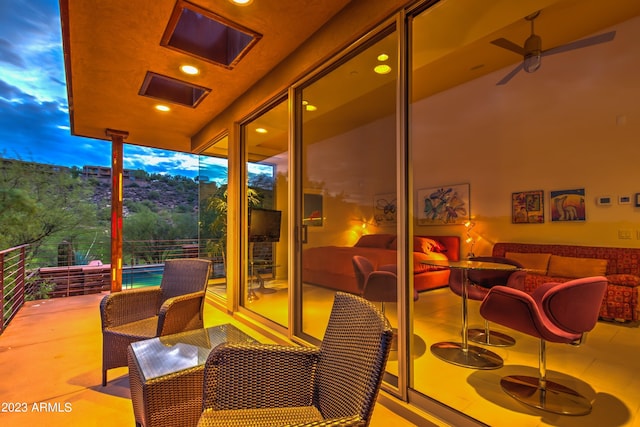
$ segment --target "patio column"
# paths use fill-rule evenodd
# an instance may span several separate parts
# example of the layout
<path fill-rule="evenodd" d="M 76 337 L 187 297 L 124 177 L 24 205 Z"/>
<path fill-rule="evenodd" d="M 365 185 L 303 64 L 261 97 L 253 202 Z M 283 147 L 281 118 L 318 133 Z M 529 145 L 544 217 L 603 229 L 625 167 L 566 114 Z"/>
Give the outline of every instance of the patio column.
<path fill-rule="evenodd" d="M 112 186 L 111 191 L 111 292 L 118 292 L 122 290 L 122 273 L 123 223 L 123 150 L 124 141 L 128 136 L 128 132 L 110 129 L 106 129 L 106 135 L 110 137 L 112 142 L 111 171 Z"/>

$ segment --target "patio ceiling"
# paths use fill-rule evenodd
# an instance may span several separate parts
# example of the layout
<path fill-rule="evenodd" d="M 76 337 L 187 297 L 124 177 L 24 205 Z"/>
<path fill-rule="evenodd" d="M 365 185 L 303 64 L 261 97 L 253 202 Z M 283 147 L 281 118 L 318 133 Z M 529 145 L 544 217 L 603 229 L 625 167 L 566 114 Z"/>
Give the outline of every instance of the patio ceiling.
<path fill-rule="evenodd" d="M 186 5 L 193 5 L 211 12 L 231 24 L 258 34 L 261 38 L 231 67 L 221 66 L 162 45 L 163 38 L 176 4 L 181 4 L 181 0 L 132 1 L 128 0 L 60 0 L 71 126 L 72 135 L 108 140 L 104 130 L 108 128 L 130 132 L 126 143 L 190 152 L 192 136 L 291 53 L 351 0 L 301 1 L 297 0 L 255 1 L 248 6 L 237 6 L 226 0 L 196 0 Z M 172 107 L 169 113 L 159 112 L 153 107 L 160 102 L 152 97 L 138 95 L 149 72 L 181 81 L 210 90 L 195 107 L 174 103 L 164 103 Z M 179 67 L 184 64 L 196 66 L 201 70 L 197 76 L 188 76 L 180 71 Z"/>

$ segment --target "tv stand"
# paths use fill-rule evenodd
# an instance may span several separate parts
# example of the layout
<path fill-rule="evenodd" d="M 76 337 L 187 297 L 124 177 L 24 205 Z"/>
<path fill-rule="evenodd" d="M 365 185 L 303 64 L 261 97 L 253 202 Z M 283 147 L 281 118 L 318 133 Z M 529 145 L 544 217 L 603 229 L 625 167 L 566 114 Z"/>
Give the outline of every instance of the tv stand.
<path fill-rule="evenodd" d="M 262 293 L 274 293 L 278 291 L 271 288 L 265 288 L 265 279 L 261 276 L 260 272 L 255 270 L 255 266 L 252 266 L 252 270 L 254 270 L 252 275 L 258 283 L 259 285 L 255 291 Z M 277 266 L 274 264 L 258 264 L 258 269 L 259 271 L 259 267 L 266 268 L 273 268 Z"/>
<path fill-rule="evenodd" d="M 249 261 L 250 265 L 249 276 L 248 300 L 251 301 L 259 299 L 255 291 L 265 294 L 276 293 L 276 289 L 269 288 L 265 287 L 265 280 L 262 276 L 260 271 L 269 268 L 274 268 L 278 266 L 273 261 L 272 246 L 270 249 L 266 257 L 256 256 L 255 251 L 255 242 L 250 242 L 249 251 L 250 256 Z M 253 287 L 254 281 L 258 282 L 258 288 Z M 270 243 L 272 242 L 257 242 L 260 244 Z"/>

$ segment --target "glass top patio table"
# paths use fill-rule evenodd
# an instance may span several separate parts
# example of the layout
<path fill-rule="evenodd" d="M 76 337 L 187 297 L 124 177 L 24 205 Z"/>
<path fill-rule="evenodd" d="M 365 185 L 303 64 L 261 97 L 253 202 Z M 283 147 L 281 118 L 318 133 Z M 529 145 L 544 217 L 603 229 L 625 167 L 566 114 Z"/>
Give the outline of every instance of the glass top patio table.
<path fill-rule="evenodd" d="M 432 266 L 438 266 L 461 270 L 462 276 L 462 342 L 450 342 L 452 341 L 434 343 L 431 347 L 432 354 L 444 361 L 451 363 L 458 366 L 476 369 L 496 369 L 503 366 L 503 361 L 501 357 L 493 352 L 481 347 L 468 344 L 468 321 L 467 314 L 468 292 L 468 270 L 500 270 L 507 271 L 519 269 L 512 265 L 482 261 L 464 260 L 455 261 L 451 260 L 425 260 L 421 263 Z"/>
<path fill-rule="evenodd" d="M 204 329 L 200 329 L 169 335 L 132 343 L 131 346 L 142 375 L 146 381 L 189 369 L 204 365 L 209 354 L 213 348 L 222 343 L 257 343 L 257 341 L 231 324 L 224 324 Z"/>

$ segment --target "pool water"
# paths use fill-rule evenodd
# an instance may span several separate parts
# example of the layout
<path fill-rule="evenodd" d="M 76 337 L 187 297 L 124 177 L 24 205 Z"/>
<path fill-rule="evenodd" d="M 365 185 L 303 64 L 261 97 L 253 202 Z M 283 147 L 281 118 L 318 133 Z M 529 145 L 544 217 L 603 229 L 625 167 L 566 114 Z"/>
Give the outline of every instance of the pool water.
<path fill-rule="evenodd" d="M 161 282 L 164 268 L 163 263 L 158 265 L 130 266 L 123 267 L 122 274 L 122 283 L 123 289 L 129 289 L 153 286 L 159 286 Z"/>

